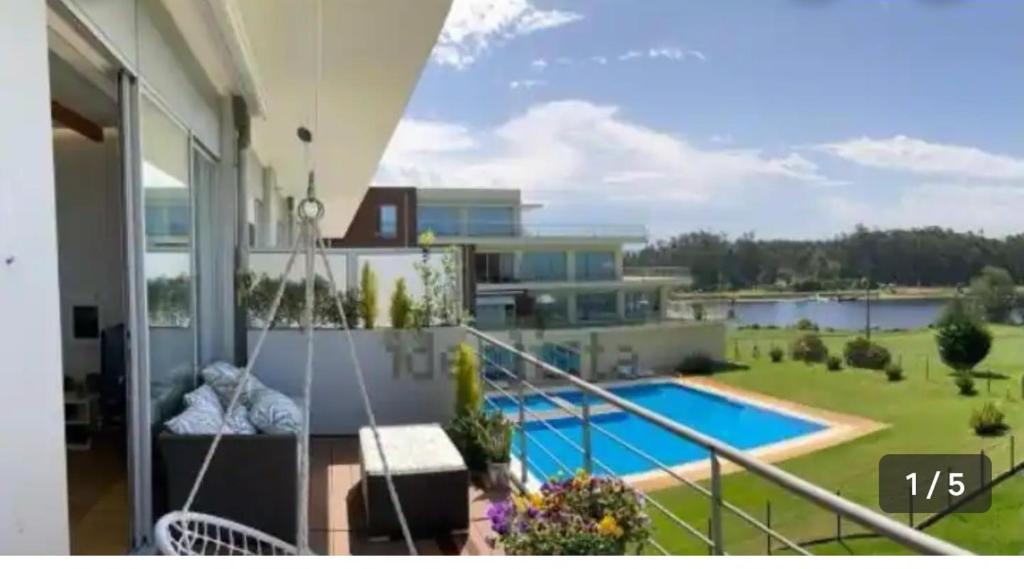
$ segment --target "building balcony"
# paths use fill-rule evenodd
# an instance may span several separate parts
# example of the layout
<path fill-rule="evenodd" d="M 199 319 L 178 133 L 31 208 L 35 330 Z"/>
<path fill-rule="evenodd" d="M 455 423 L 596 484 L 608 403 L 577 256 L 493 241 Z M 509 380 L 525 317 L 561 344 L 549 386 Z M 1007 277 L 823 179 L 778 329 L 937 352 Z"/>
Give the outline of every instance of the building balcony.
<path fill-rule="evenodd" d="M 606 240 L 620 242 L 633 242 L 642 243 L 647 241 L 648 235 L 646 227 L 638 224 L 556 224 L 540 223 L 470 222 L 463 224 L 425 224 L 421 222 L 419 229 L 421 233 L 428 230 L 433 232 L 438 243 L 448 243 L 485 242 L 513 239 L 523 239 L 552 240 L 560 242 L 568 242 L 580 240 Z"/>

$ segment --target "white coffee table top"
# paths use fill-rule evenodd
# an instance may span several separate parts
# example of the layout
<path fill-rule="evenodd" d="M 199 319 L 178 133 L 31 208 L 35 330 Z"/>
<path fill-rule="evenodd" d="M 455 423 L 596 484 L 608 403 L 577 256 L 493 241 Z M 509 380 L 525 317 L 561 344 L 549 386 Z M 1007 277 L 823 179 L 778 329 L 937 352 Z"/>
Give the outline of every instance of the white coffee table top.
<path fill-rule="evenodd" d="M 393 475 L 457 471 L 467 469 L 459 452 L 442 428 L 437 424 L 409 425 L 379 427 L 381 443 L 388 460 L 388 465 Z M 359 430 L 360 447 L 363 465 L 367 475 L 384 475 L 383 466 L 371 429 L 367 426 Z"/>

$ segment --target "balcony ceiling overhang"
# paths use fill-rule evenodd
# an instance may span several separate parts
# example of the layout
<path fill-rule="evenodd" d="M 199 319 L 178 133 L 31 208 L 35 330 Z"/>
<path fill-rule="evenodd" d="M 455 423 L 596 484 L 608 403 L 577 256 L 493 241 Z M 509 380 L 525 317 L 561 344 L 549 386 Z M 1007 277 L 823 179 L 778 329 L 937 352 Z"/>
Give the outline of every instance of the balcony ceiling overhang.
<path fill-rule="evenodd" d="M 315 0 L 205 0 L 212 22 L 195 22 L 190 27 L 215 25 L 222 45 L 207 48 L 228 55 L 229 65 L 205 65 L 213 83 L 231 84 L 231 90 L 244 96 L 254 116 L 252 144 L 263 165 L 274 167 L 279 187 L 286 195 L 303 196 L 306 187 L 307 161 L 295 131 L 302 124 L 314 131 L 313 159 L 316 164 L 318 194 L 328 208 L 324 223 L 325 234 L 342 236 L 366 190 L 439 35 L 452 0 L 321 0 L 322 31 L 319 112 L 315 113 L 317 75 L 316 4 Z"/>

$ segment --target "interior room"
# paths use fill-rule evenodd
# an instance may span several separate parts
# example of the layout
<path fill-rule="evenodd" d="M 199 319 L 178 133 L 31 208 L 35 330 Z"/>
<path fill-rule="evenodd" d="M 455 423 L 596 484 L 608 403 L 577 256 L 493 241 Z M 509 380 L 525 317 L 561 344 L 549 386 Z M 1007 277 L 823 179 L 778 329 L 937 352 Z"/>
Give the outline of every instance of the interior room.
<path fill-rule="evenodd" d="M 129 509 L 126 440 L 126 303 L 124 235 L 125 220 L 118 124 L 120 120 L 116 77 L 93 64 L 81 51 L 56 34 L 51 34 L 49 62 L 58 238 L 64 390 L 71 552 L 77 554 L 121 554 L 129 549 Z"/>

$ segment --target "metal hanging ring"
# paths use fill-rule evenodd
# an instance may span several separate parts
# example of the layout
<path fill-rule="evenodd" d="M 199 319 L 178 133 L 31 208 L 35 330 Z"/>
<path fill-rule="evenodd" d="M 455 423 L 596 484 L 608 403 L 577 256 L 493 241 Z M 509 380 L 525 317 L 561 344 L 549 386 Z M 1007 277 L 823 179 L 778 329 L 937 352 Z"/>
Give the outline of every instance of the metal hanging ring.
<path fill-rule="evenodd" d="M 314 197 L 308 197 L 300 201 L 296 209 L 298 217 L 305 222 L 319 221 L 324 216 L 325 208 L 321 201 Z"/>

